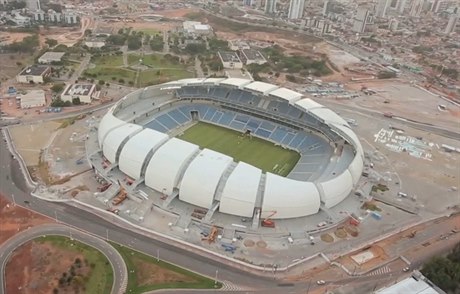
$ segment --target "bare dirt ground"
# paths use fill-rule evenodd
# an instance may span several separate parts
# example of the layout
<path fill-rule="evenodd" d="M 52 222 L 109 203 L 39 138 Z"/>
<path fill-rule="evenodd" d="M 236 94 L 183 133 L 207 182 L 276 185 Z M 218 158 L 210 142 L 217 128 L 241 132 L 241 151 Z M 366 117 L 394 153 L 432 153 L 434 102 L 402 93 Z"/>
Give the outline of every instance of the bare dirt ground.
<path fill-rule="evenodd" d="M 0 32 L 0 40 L 4 40 L 2 41 L 6 44 L 11 44 L 15 42 L 19 42 L 23 40 L 26 37 L 30 36 L 32 34 L 27 33 L 11 32 Z"/>
<path fill-rule="evenodd" d="M 191 8 L 184 8 L 182 9 L 167 10 L 159 11 L 155 11 L 155 14 L 161 15 L 168 18 L 182 18 L 186 16 L 187 14 L 197 12 L 198 10 Z"/>
<path fill-rule="evenodd" d="M 115 28 L 115 32 L 122 28 L 131 28 L 134 30 L 151 29 L 153 30 L 164 31 L 172 30 L 182 25 L 180 22 L 145 22 L 125 23 L 119 22 L 117 23 L 112 23 L 114 28 Z"/>
<path fill-rule="evenodd" d="M 33 60 L 33 56 L 26 54 L 0 54 L 0 60 L 1 64 L 0 69 L 0 80 L 3 81 L 13 78 L 21 71 L 23 67 Z M 2 82 L 2 88 L 7 88 Z"/>
<path fill-rule="evenodd" d="M 145 261 L 139 258 L 133 258 L 133 262 L 136 266 L 137 269 L 136 274 L 138 285 L 139 286 L 157 284 L 180 282 L 194 282 L 193 278 L 162 268 L 154 264 Z"/>
<path fill-rule="evenodd" d="M 42 29 L 39 34 L 41 46 L 43 46 L 47 38 L 51 39 L 55 39 L 58 43 L 58 44 L 62 44 L 68 46 L 72 46 L 84 37 L 84 33 L 86 29 L 94 29 L 95 23 L 93 19 L 85 16 L 81 18 L 81 22 L 80 27 L 70 27 L 66 28 L 58 27 L 52 27 L 48 29 Z"/>
<path fill-rule="evenodd" d="M 14 205 L 8 201 L 0 194 L 0 243 L 2 243 L 19 232 L 23 231 L 29 228 L 34 226 L 51 222 L 52 221 L 48 218 L 39 214 L 34 213 L 21 207 Z"/>
<path fill-rule="evenodd" d="M 83 293 L 82 286 L 75 283 L 59 287 L 59 280 L 65 271 L 67 277 L 70 268 L 76 259 L 85 260 L 81 254 L 76 254 L 74 250 L 67 250 L 53 245 L 47 242 L 42 243 L 35 241 L 31 241 L 17 249 L 6 266 L 6 285 L 7 293 L 16 293 L 20 289 L 22 293 L 28 294 L 43 293 L 52 293 L 54 288 L 58 288 L 60 293 L 64 294 L 77 293 Z M 83 264 L 80 268 L 76 268 L 75 272 L 83 278 L 90 272 L 90 267 Z"/>

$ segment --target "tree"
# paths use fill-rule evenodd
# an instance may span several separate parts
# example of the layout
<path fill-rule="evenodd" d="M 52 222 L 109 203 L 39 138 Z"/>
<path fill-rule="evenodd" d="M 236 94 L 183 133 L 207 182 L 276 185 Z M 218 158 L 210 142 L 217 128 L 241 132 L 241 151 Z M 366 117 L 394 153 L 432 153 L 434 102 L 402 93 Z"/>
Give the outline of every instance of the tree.
<path fill-rule="evenodd" d="M 72 99 L 72 104 L 75 105 L 81 105 L 81 102 L 79 97 L 76 97 Z"/>
<path fill-rule="evenodd" d="M 45 42 L 50 48 L 56 46 L 58 44 L 57 40 L 52 39 L 48 38 L 47 38 Z"/>
<path fill-rule="evenodd" d="M 64 87 L 64 84 L 60 83 L 58 84 L 54 84 L 51 88 L 51 89 L 54 93 L 58 93 L 62 91 L 63 91 Z"/>
<path fill-rule="evenodd" d="M 395 72 L 389 71 L 381 71 L 379 72 L 377 77 L 380 79 L 386 79 L 395 78 L 397 76 Z"/>
<path fill-rule="evenodd" d="M 86 29 L 84 33 L 85 36 L 90 36 L 92 34 L 92 30 L 88 29 Z"/>
<path fill-rule="evenodd" d="M 130 35 L 127 41 L 129 51 L 130 50 L 137 50 L 141 48 L 142 44 L 141 37 L 140 37 L 137 35 Z"/>
<path fill-rule="evenodd" d="M 191 43 L 193 44 L 187 44 L 185 48 L 185 50 L 188 54 L 193 55 L 194 55 L 205 52 L 206 50 L 206 46 L 203 44 L 197 44 Z"/>
<path fill-rule="evenodd" d="M 101 85 L 101 86 L 105 84 L 105 81 L 101 79 L 101 80 L 98 81 L 99 85 Z"/>

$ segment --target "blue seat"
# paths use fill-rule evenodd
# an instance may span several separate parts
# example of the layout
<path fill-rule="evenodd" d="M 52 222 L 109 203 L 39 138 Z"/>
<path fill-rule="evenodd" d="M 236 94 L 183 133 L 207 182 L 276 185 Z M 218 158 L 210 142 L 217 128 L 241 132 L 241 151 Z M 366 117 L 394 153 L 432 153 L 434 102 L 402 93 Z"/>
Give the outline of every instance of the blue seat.
<path fill-rule="evenodd" d="M 283 129 L 279 127 L 278 126 L 269 138 L 276 142 L 281 143 L 283 139 L 286 135 L 287 134 L 286 130 Z"/>
<path fill-rule="evenodd" d="M 217 123 L 220 119 L 222 117 L 223 113 L 219 111 L 217 111 L 214 115 L 211 120 L 212 122 Z"/>
<path fill-rule="evenodd" d="M 289 146 L 293 148 L 297 148 L 304 139 L 305 138 L 305 134 L 301 132 L 300 132 L 298 133 L 297 133 L 293 140 L 290 142 Z"/>
<path fill-rule="evenodd" d="M 184 124 L 190 120 L 181 112 L 177 109 L 174 109 L 168 113 L 171 118 L 172 118 L 180 124 Z"/>
<path fill-rule="evenodd" d="M 173 129 L 178 126 L 178 123 L 174 120 L 167 114 L 160 115 L 162 116 L 157 117 L 158 122 L 159 122 L 169 130 Z"/>
<path fill-rule="evenodd" d="M 266 121 L 262 121 L 262 125 L 261 123 L 260 128 L 262 128 L 269 131 L 273 131 L 276 127 L 275 125 Z"/>
<path fill-rule="evenodd" d="M 228 126 L 234 118 L 236 116 L 232 113 L 224 112 L 221 118 L 218 123 L 225 126 Z"/>
<path fill-rule="evenodd" d="M 146 127 L 153 129 L 160 132 L 166 133 L 168 131 L 167 128 L 166 128 L 157 121 L 155 120 L 151 122 L 147 124 L 146 123 Z"/>
<path fill-rule="evenodd" d="M 234 120 L 243 124 L 246 124 L 249 120 L 250 118 L 248 116 L 240 115 L 236 115 L 235 119 Z"/>
<path fill-rule="evenodd" d="M 289 144 L 291 141 L 295 136 L 295 134 L 288 132 L 284 138 L 283 137 L 282 144 L 285 145 L 289 145 Z"/>
<path fill-rule="evenodd" d="M 214 114 L 215 114 L 216 110 L 216 109 L 212 107 L 211 106 L 205 114 L 201 114 L 200 112 L 202 120 L 210 121 Z"/>
<path fill-rule="evenodd" d="M 264 138 L 269 138 L 272 133 L 269 131 L 268 131 L 260 128 L 255 131 L 255 134 Z"/>
<path fill-rule="evenodd" d="M 229 124 L 231 125 L 228 125 L 232 128 L 236 129 L 240 131 L 243 131 L 245 124 L 242 123 L 234 120 Z"/>

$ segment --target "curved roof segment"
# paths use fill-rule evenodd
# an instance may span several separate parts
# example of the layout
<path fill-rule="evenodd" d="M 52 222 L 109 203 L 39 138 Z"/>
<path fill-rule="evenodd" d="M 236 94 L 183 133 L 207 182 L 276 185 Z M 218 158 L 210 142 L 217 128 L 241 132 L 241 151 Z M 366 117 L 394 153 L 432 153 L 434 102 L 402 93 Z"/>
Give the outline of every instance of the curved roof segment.
<path fill-rule="evenodd" d="M 98 137 L 99 147 L 102 148 L 104 140 L 105 140 L 107 134 L 112 130 L 122 125 L 126 124 L 126 122 L 115 117 L 111 112 L 114 109 L 112 108 L 102 119 L 99 124 L 98 131 Z"/>
<path fill-rule="evenodd" d="M 176 138 L 173 138 L 161 146 L 153 155 L 147 166 L 145 173 L 145 183 L 148 187 L 161 192 L 167 195 L 171 195 L 173 193 L 173 189 L 178 187 L 180 178 L 191 158 L 198 152 L 199 148 L 198 146 L 181 140 Z"/>
<path fill-rule="evenodd" d="M 226 170 L 231 164 L 233 162 L 233 158 L 208 149 L 204 149 L 199 154 L 191 163 L 185 172 L 180 187 L 180 194 L 179 199 L 192 204 L 205 208 L 210 208 L 213 202 L 215 193 L 220 180 Z"/>
<path fill-rule="evenodd" d="M 363 159 L 360 154 L 356 154 L 348 169 L 352 177 L 354 187 L 357 184 L 362 174 L 364 164 Z"/>
<path fill-rule="evenodd" d="M 348 126 L 348 123 L 342 118 L 330 109 L 326 108 L 322 107 L 324 108 L 315 108 L 308 110 L 326 123 L 333 123 Z"/>
<path fill-rule="evenodd" d="M 131 136 L 135 134 L 143 128 L 138 125 L 128 123 L 114 129 L 108 133 L 104 141 L 103 146 L 103 153 L 104 155 L 110 163 L 114 163 L 118 161 L 118 157 L 122 147 L 126 140 Z"/>
<path fill-rule="evenodd" d="M 286 88 L 279 88 L 270 92 L 269 91 L 269 95 L 285 100 L 292 103 L 302 98 L 302 94 Z"/>
<path fill-rule="evenodd" d="M 149 153 L 168 140 L 168 135 L 151 129 L 145 129 L 140 132 L 128 140 L 121 151 L 119 159 L 119 169 L 129 176 L 137 180 L 141 177 L 142 168 L 145 167 L 145 162 Z"/>
<path fill-rule="evenodd" d="M 332 207 L 336 205 L 345 199 L 350 193 L 353 187 L 353 180 L 350 172 L 347 170 L 335 178 L 318 184 L 322 187 L 323 192 L 321 196 L 321 200 L 325 205 L 328 208 Z"/>
<path fill-rule="evenodd" d="M 309 110 L 315 108 L 320 108 L 324 106 L 320 104 L 309 98 L 305 98 L 307 99 L 302 99 L 294 103 L 303 109 L 305 110 Z"/>
<path fill-rule="evenodd" d="M 250 90 L 261 93 L 265 94 L 278 88 L 280 88 L 278 86 L 271 84 L 263 82 L 258 81 L 254 81 L 256 82 L 253 82 L 244 86 L 244 87 L 246 90 Z"/>
<path fill-rule="evenodd" d="M 220 206 L 219 211 L 224 213 L 248 217 L 252 217 L 254 211 L 255 203 L 258 191 L 260 179 L 262 174 L 261 170 L 243 162 L 240 162 L 230 175 L 224 187 L 220 201 Z"/>
<path fill-rule="evenodd" d="M 317 213 L 320 207 L 320 198 L 319 193 L 314 183 L 294 180 L 269 173 L 267 173 L 262 208 L 262 217 L 266 217 L 268 213 L 276 211 L 276 214 L 271 218 L 275 219 L 292 218 L 310 215 Z"/>

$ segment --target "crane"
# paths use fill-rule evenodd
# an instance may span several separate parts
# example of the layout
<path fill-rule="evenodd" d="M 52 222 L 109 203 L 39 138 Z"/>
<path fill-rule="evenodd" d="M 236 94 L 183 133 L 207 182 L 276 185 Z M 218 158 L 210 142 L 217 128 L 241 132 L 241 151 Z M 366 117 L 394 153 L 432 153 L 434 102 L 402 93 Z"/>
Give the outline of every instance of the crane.
<path fill-rule="evenodd" d="M 275 222 L 270 219 L 278 212 L 276 211 L 268 211 L 266 211 L 271 213 L 267 216 L 267 217 L 263 219 L 261 223 L 262 227 L 266 227 L 273 228 L 275 227 Z"/>
<path fill-rule="evenodd" d="M 218 233 L 218 228 L 216 226 L 212 226 L 211 230 L 208 236 L 201 239 L 204 241 L 208 241 L 209 244 L 214 243 Z"/>

